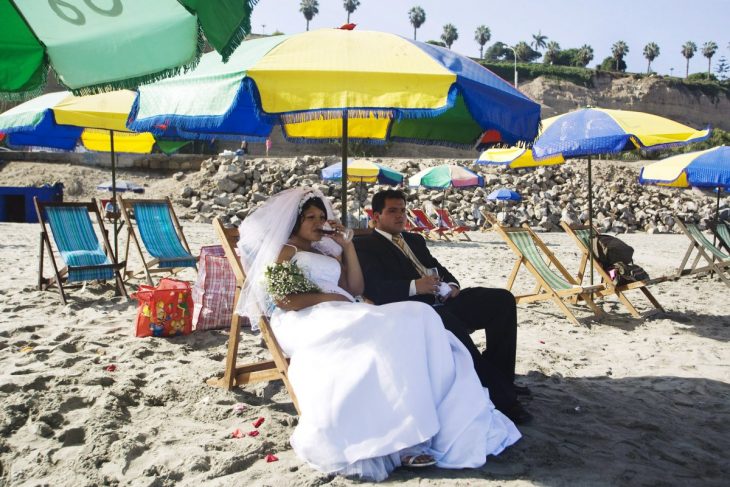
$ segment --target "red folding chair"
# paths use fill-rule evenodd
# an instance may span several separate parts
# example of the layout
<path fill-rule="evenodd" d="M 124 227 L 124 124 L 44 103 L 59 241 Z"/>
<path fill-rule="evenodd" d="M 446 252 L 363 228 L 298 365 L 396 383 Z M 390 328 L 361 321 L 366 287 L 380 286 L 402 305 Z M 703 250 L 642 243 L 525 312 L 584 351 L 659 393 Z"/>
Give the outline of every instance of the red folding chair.
<path fill-rule="evenodd" d="M 460 235 L 466 238 L 467 241 L 471 241 L 470 237 L 466 232 L 470 230 L 470 228 L 466 226 L 456 225 L 453 222 L 447 210 L 443 208 L 435 209 L 435 210 L 440 220 L 440 228 L 446 228 L 448 233 L 453 236 L 456 235 Z"/>

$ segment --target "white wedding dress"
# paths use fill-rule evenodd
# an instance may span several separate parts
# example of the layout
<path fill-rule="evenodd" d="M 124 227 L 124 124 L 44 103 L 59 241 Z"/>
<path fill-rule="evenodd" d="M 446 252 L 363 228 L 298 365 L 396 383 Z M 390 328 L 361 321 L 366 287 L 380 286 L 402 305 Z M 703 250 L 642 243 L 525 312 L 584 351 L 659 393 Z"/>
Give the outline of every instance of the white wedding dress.
<path fill-rule="evenodd" d="M 485 464 L 487 455 L 496 455 L 522 437 L 513 423 L 494 407 L 477 377 L 468 351 L 443 325 L 437 313 L 428 305 L 418 302 L 401 302 L 381 306 L 347 302 L 327 302 L 298 311 L 275 310 L 271 320 L 272 328 L 284 351 L 291 358 L 289 376 L 301 409 L 301 417 L 290 441 L 297 455 L 321 472 L 360 476 L 367 480 L 381 481 L 400 464 L 400 451 L 416 446 L 412 451 L 432 454 L 443 468 L 476 468 Z M 352 297 L 338 285 L 340 266 L 336 259 L 320 254 L 298 250 L 293 259 L 309 278 L 325 292 L 337 292 Z"/>

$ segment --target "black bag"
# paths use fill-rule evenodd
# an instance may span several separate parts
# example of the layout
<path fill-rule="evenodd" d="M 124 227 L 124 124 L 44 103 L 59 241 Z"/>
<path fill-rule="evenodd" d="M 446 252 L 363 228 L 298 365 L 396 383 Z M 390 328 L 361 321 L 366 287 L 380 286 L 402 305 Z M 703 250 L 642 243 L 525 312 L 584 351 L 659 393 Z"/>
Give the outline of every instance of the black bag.
<path fill-rule="evenodd" d="M 632 263 L 634 249 L 624 242 L 616 237 L 601 234 L 596 236 L 593 241 L 593 250 L 595 257 L 603 267 L 607 269 L 612 267 L 617 263 L 621 263 L 628 264 Z"/>
<path fill-rule="evenodd" d="M 627 264 L 622 262 L 616 262 L 613 267 L 617 271 L 618 277 L 618 285 L 639 281 L 649 280 L 649 275 L 644 269 L 637 265 L 632 263 Z"/>

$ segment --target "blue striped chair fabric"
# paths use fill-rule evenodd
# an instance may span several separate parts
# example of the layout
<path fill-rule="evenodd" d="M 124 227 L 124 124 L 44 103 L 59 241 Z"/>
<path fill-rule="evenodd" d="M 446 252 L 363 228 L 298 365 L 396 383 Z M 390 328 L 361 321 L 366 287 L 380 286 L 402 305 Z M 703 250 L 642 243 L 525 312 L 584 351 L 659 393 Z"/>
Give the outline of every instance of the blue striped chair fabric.
<path fill-rule="evenodd" d="M 145 247 L 152 256 L 160 260 L 159 268 L 191 267 L 195 266 L 197 261 L 184 247 L 175 229 L 167 203 L 149 202 L 135 202 L 131 200 L 134 214 L 141 237 Z"/>
<path fill-rule="evenodd" d="M 68 268 L 68 282 L 74 282 L 90 280 L 107 280 L 114 277 L 113 264 L 104 251 L 102 246 L 97 237 L 86 207 L 62 206 L 47 206 L 45 210 L 54 240 L 64 262 Z M 84 269 L 75 269 L 76 267 L 100 266 L 96 268 Z"/>

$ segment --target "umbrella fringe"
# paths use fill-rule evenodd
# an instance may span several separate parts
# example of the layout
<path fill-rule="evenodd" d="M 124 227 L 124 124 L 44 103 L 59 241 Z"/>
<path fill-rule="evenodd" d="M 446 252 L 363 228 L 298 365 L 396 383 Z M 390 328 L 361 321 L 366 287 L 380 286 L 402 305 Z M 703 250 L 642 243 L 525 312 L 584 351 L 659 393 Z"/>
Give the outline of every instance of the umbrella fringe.
<path fill-rule="evenodd" d="M 680 141 L 668 143 L 658 144 L 650 146 L 644 146 L 637 137 L 632 135 L 632 141 L 636 138 L 634 143 L 638 142 L 637 149 L 645 151 L 652 151 L 661 150 L 679 147 L 687 145 L 691 143 L 695 143 L 705 141 L 711 137 L 712 132 L 711 125 L 706 128 L 707 133 L 706 134 L 696 138 L 692 138 L 684 141 Z"/>
<path fill-rule="evenodd" d="M 244 12 L 244 16 L 242 20 L 239 24 L 234 33 L 224 47 L 219 51 L 225 64 L 229 59 L 232 54 L 251 32 L 251 27 L 250 18 L 254 7 L 258 2 L 258 0 L 243 0 Z"/>
<path fill-rule="evenodd" d="M 77 88 L 76 89 L 69 87 L 62 82 L 59 76 L 56 76 L 60 84 L 70 91 L 76 96 L 82 96 L 98 94 L 113 91 L 125 89 L 132 90 L 136 90 L 139 85 L 148 84 L 153 82 L 183 74 L 196 68 L 199 62 L 205 46 L 205 40 L 202 29 L 198 24 L 198 32 L 196 49 L 191 59 L 183 65 L 165 69 L 154 73 L 150 73 L 142 76 L 122 80 L 105 82 L 94 85 Z"/>
<path fill-rule="evenodd" d="M 49 64 L 48 65 L 47 55 L 44 55 L 43 61 L 40 67 L 41 81 L 34 89 L 30 90 L 8 92 L 0 91 L 0 101 L 15 102 L 22 102 L 41 96 L 44 92 L 47 81 L 47 75 Z"/>

